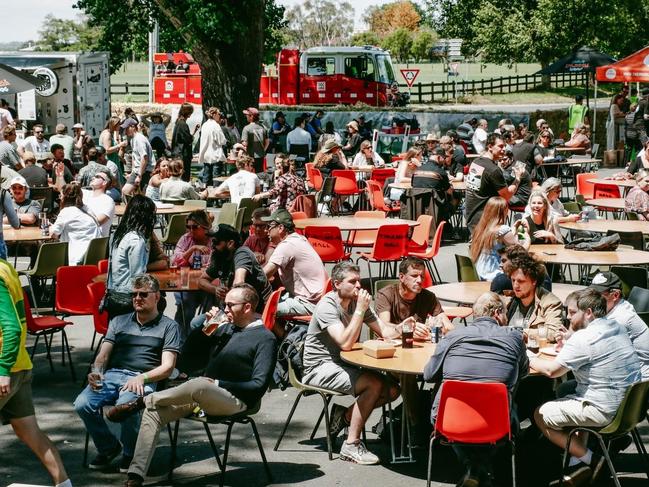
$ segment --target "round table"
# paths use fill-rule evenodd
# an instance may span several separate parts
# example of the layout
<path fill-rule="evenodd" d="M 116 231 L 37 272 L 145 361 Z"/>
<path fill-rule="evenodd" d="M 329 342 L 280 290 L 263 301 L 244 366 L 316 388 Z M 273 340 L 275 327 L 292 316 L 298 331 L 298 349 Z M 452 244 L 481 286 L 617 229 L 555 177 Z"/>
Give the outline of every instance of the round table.
<path fill-rule="evenodd" d="M 625 202 L 624 198 L 600 198 L 598 199 L 592 199 L 586 200 L 586 204 L 592 206 L 599 208 L 604 208 L 618 210 L 625 210 Z"/>
<path fill-rule="evenodd" d="M 490 281 L 475 281 L 473 282 L 461 282 L 441 284 L 432 286 L 427 289 L 435 294 L 438 299 L 444 301 L 471 305 L 483 294 L 490 290 Z M 563 303 L 570 293 L 577 290 L 584 289 L 584 286 L 559 283 L 553 283 L 552 287 L 552 291 Z"/>
<path fill-rule="evenodd" d="M 176 292 L 199 291 L 198 282 L 199 278 L 202 273 L 202 269 L 195 270 L 193 269 L 189 269 L 190 276 L 189 283 L 189 287 L 185 288 L 180 288 L 180 269 L 176 267 L 175 271 L 169 269 L 158 271 L 151 271 L 147 273 L 158 279 L 161 291 Z"/>
<path fill-rule="evenodd" d="M 602 219 L 584 221 L 558 223 L 560 227 L 566 229 L 576 231 L 587 231 L 599 233 L 606 233 L 610 230 L 617 232 L 641 232 L 644 234 L 649 234 L 649 221 L 616 220 Z"/>
<path fill-rule="evenodd" d="M 588 181 L 589 183 L 596 184 L 604 184 L 613 185 L 626 188 L 631 188 L 637 185 L 635 179 L 624 179 L 620 180 L 610 179 L 593 179 Z"/>
<path fill-rule="evenodd" d="M 543 262 L 565 265 L 602 265 L 606 266 L 615 265 L 643 265 L 649 263 L 649 252 L 625 248 L 619 248 L 615 251 L 581 251 L 570 249 L 566 249 L 562 244 L 539 244 L 535 245 L 531 245 L 529 251 Z"/>
<path fill-rule="evenodd" d="M 50 240 L 51 238 L 51 233 L 47 236 L 42 235 L 40 227 L 36 226 L 22 226 L 21 228 L 17 229 L 10 227 L 3 226 L 3 235 L 4 241 L 8 243 L 15 242 Z"/>
<path fill-rule="evenodd" d="M 156 207 L 156 215 L 168 215 L 188 213 L 200 208 L 199 207 L 180 205 L 174 205 L 171 207 Z M 127 205 L 121 204 L 115 206 L 115 212 L 116 216 L 123 216 L 126 206 Z"/>
<path fill-rule="evenodd" d="M 371 230 L 378 230 L 380 226 L 406 224 L 412 227 L 418 226 L 419 222 L 412 220 L 406 220 L 395 218 L 370 218 L 347 216 L 340 216 L 336 217 L 325 217 L 311 218 L 295 220 L 295 227 L 302 230 L 308 226 L 336 226 L 342 231 Z"/>
<path fill-rule="evenodd" d="M 579 165 L 599 163 L 603 160 L 599 159 L 589 158 L 570 158 L 560 162 L 543 162 L 539 167 L 548 166 L 552 166 L 569 165 L 567 166 L 575 165 Z"/>
<path fill-rule="evenodd" d="M 578 152 L 585 153 L 586 148 L 582 147 L 568 147 L 564 146 L 562 147 L 556 147 L 553 149 L 557 152 Z"/>
<path fill-rule="evenodd" d="M 390 183 L 388 186 L 391 188 L 401 189 L 408 190 L 412 189 L 412 184 L 409 182 L 402 182 L 400 183 Z M 465 181 L 454 181 L 450 183 L 452 187 L 455 191 L 466 191 L 467 187 Z"/>
<path fill-rule="evenodd" d="M 425 366 L 436 348 L 436 343 L 415 341 L 412 349 L 404 349 L 400 346 L 396 347 L 396 354 L 391 358 L 385 358 L 377 359 L 365 354 L 362 349 L 362 345 L 357 343 L 351 351 L 341 351 L 341 359 L 350 364 L 364 368 L 401 374 L 412 375 L 422 375 Z"/>

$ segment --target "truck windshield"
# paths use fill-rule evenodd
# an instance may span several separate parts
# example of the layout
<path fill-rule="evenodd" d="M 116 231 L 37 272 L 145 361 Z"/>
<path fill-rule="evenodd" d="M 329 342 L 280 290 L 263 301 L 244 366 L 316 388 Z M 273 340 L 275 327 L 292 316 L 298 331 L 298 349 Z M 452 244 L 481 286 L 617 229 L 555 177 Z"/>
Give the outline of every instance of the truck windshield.
<path fill-rule="evenodd" d="M 388 84 L 394 83 L 395 78 L 391 59 L 389 55 L 377 55 L 376 58 L 378 66 L 378 70 L 379 74 L 378 81 Z"/>

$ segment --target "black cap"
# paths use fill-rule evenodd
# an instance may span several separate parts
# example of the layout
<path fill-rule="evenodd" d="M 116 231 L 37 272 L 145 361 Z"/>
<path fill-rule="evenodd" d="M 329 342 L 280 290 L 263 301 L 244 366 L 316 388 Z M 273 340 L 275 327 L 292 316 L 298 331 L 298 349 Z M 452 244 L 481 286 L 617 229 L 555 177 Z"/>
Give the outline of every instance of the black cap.
<path fill-rule="evenodd" d="M 241 235 L 235 228 L 230 225 L 224 224 L 219 224 L 216 231 L 210 230 L 212 231 L 207 232 L 207 236 L 213 238 L 217 242 L 226 242 L 231 240 L 234 241 L 237 246 L 241 244 Z"/>
<path fill-rule="evenodd" d="M 579 94 L 575 96 L 575 100 L 578 101 L 583 101 L 584 98 L 583 95 Z"/>
<path fill-rule="evenodd" d="M 601 272 L 595 275 L 589 287 L 597 291 L 602 292 L 608 291 L 614 289 L 622 289 L 622 283 L 619 277 L 615 274 L 607 271 L 608 272 Z"/>

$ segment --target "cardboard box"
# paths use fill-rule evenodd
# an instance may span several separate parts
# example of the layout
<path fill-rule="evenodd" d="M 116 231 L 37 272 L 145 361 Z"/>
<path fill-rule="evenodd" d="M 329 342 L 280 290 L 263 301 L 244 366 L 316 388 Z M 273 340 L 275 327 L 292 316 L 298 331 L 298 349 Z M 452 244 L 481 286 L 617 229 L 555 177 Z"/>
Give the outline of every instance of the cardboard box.
<path fill-rule="evenodd" d="M 384 358 L 390 358 L 394 356 L 396 349 L 393 345 L 384 341 L 376 340 L 368 340 L 363 343 L 363 352 L 367 355 L 377 359 Z"/>

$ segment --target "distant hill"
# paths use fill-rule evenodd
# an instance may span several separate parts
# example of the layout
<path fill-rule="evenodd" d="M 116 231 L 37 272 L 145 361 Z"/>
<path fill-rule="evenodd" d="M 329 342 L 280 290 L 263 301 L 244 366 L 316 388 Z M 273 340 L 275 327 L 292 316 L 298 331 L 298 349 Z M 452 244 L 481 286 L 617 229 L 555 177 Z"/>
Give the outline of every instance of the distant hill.
<path fill-rule="evenodd" d="M 25 47 L 30 44 L 27 42 L 21 42 L 16 41 L 12 42 L 0 43 L 0 51 L 17 51 L 24 47 Z"/>

